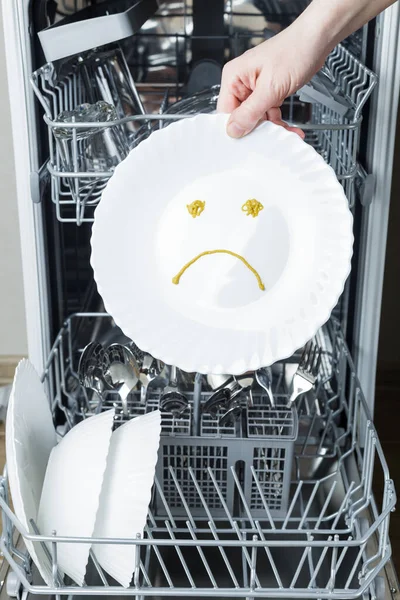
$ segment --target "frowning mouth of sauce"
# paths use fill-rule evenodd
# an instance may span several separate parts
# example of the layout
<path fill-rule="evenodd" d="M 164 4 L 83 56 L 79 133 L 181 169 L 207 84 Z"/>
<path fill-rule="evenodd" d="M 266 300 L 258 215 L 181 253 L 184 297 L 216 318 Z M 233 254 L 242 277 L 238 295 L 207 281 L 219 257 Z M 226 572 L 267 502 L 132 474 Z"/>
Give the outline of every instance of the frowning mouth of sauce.
<path fill-rule="evenodd" d="M 238 254 L 229 250 L 221 249 L 215 249 L 202 252 L 196 256 L 184 265 L 180 271 L 172 278 L 172 283 L 178 285 L 182 276 L 189 267 L 190 267 L 202 257 L 217 254 L 226 254 L 230 255 L 239 260 L 253 273 L 257 281 L 259 289 L 265 292 L 265 287 L 258 272 L 249 263 L 245 258 Z"/>

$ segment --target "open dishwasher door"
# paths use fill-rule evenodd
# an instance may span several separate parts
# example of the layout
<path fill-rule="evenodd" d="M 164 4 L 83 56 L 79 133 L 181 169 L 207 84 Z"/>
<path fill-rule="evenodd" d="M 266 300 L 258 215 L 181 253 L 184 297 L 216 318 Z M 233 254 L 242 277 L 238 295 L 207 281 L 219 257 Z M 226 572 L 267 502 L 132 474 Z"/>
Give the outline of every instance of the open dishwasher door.
<path fill-rule="evenodd" d="M 271 385 L 277 406 L 269 408 L 264 390 L 254 383 L 252 404 L 243 394 L 240 423 L 220 422 L 219 416 L 203 410 L 215 390 L 208 380 L 180 372 L 180 385 L 188 402 L 179 417 L 164 410 L 158 468 L 147 524 L 140 537 L 126 535 L 138 552 L 130 588 L 120 586 L 91 558 L 84 588 L 59 577 L 56 552 L 53 556 L 54 585 L 43 584 L 22 542 L 28 535 L 11 510 L 6 477 L 2 481 L 0 500 L 4 517 L 2 551 L 12 571 L 2 595 L 119 596 L 253 598 L 388 598 L 397 594 L 397 582 L 391 563 L 389 520 L 397 497 L 371 417 L 378 322 L 390 189 L 387 173 L 391 169 L 400 72 L 398 50 L 399 6 L 395 5 L 377 20 L 374 48 L 375 63 L 366 68 L 363 34 L 334 49 L 327 62 L 339 88 L 354 103 L 352 116 L 339 121 L 328 106 L 289 97 L 283 108 L 285 118 L 304 126 L 307 141 L 331 164 L 343 186 L 357 222 L 358 263 L 354 265 L 355 282 L 348 286 L 330 322 L 315 337 L 322 356 L 316 386 L 292 411 L 286 408 L 290 385 L 300 355 L 274 365 Z M 88 47 L 68 47 L 68 27 L 76 25 L 75 14 L 90 9 L 90 2 L 66 0 L 52 1 L 2 0 L 14 138 L 30 358 L 43 376 L 60 436 L 98 409 L 95 396 L 79 383 L 79 358 L 87 343 L 129 343 L 102 308 L 89 264 L 91 227 L 95 208 L 113 169 L 92 175 L 78 162 L 68 171 L 53 137 L 58 114 L 85 102 L 104 99 L 104 78 L 96 76 L 89 87 L 79 64 Z M 132 93 L 131 101 L 120 105 L 112 95 L 116 110 L 129 110 L 127 132 L 132 146 L 148 137 L 152 124 L 186 114 L 215 110 L 221 51 L 225 61 L 288 26 L 308 2 L 271 0 L 215 3 L 219 30 L 211 33 L 213 56 L 193 77 L 206 46 L 207 24 L 199 2 L 163 2 L 155 16 L 152 3 L 144 23 L 132 18 L 135 2 L 98 2 L 112 16 L 128 12 L 120 33 L 106 47 L 92 50 L 97 75 L 118 62 Z M 150 388 L 145 406 L 140 401 L 140 389 L 128 396 L 129 418 L 160 407 L 162 387 Z M 366 165 L 357 164 L 360 139 L 368 148 Z M 102 410 L 119 403 L 113 391 L 105 394 Z M 38 32 L 50 27 L 45 49 L 47 61 L 39 43 Z M 376 175 L 375 195 L 367 196 L 367 174 Z M 369 122 L 361 121 L 369 95 L 372 99 Z M 116 428 L 127 419 L 122 409 L 117 412 Z M 355 319 L 348 322 L 349 307 L 355 307 Z M 356 369 L 347 343 L 356 351 Z M 106 540 L 117 548 L 122 539 Z M 45 543 L 39 534 L 31 538 L 37 543 Z M 57 28 L 64 43 L 57 46 Z M 68 543 L 83 543 L 79 535 Z M 96 12 L 95 18 L 110 17 Z"/>

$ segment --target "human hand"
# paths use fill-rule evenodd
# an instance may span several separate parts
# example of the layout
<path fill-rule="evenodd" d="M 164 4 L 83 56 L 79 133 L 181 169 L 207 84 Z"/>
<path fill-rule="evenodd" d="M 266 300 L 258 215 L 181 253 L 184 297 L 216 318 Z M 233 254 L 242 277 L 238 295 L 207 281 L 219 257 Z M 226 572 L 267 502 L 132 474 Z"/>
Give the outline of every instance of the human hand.
<path fill-rule="evenodd" d="M 296 30 L 296 23 L 269 40 L 246 52 L 241 56 L 231 61 L 224 66 L 217 111 L 231 114 L 227 127 L 227 132 L 231 137 L 240 138 L 251 132 L 261 121 L 268 120 L 280 125 L 304 138 L 304 133 L 298 128 L 290 127 L 283 121 L 280 107 L 285 99 L 310 80 L 324 63 L 327 54 L 315 47 L 306 36 L 302 45 L 302 33 Z"/>

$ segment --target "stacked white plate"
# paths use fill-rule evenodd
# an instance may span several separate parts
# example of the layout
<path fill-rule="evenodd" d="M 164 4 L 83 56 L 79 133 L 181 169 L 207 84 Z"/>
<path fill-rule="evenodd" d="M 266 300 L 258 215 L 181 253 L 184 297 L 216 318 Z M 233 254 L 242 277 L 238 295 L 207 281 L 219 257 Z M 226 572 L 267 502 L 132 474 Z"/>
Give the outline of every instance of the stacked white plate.
<path fill-rule="evenodd" d="M 112 432 L 114 409 L 82 421 L 70 431 L 52 451 L 47 468 L 39 507 L 38 520 L 39 531 L 44 535 L 92 537 L 98 508 Z M 60 570 L 68 575 L 79 585 L 83 585 L 91 544 L 87 543 L 57 543 L 57 557 Z"/>
<path fill-rule="evenodd" d="M 158 410 L 127 422 L 113 433 L 114 409 L 84 420 L 67 433 L 57 446 L 50 405 L 39 377 L 29 361 L 23 360 L 17 368 L 8 409 L 6 433 L 7 458 L 10 487 L 16 515 L 27 532 L 36 533 L 33 522 L 43 536 L 88 537 L 88 543 L 57 543 L 57 560 L 60 577 L 66 574 L 79 585 L 83 585 L 93 536 L 103 538 L 129 538 L 133 540 L 143 532 L 150 500 L 161 433 L 161 416 Z M 136 549 L 135 545 L 114 545 L 105 543 L 96 545 L 94 550 L 101 567 L 122 585 L 128 587 L 135 569 Z M 50 561 L 41 544 L 26 541 L 26 546 L 46 584 L 54 585 Z M 47 545 L 51 554 L 51 544 Z"/>
<path fill-rule="evenodd" d="M 122 426 L 113 433 L 107 460 L 107 466 L 100 497 L 100 503 L 94 531 L 94 538 L 135 538 L 137 534 L 142 534 L 146 523 L 148 508 L 150 502 L 161 432 L 161 415 L 158 410 L 133 419 Z M 123 545 L 99 544 L 94 546 L 95 555 L 102 568 L 124 587 L 129 587 L 134 570 L 137 547 L 133 545 Z"/>
<path fill-rule="evenodd" d="M 9 482 L 15 514 L 25 529 L 32 534 L 36 533 L 32 523 L 32 519 L 37 525 L 37 518 L 41 494 L 47 466 L 50 454 L 56 443 L 56 434 L 53 424 L 50 404 L 41 381 L 33 366 L 29 361 L 24 359 L 19 364 L 16 370 L 8 407 L 6 427 L 6 451 Z M 48 585 L 52 584 L 51 566 L 41 545 L 25 539 L 25 544 L 41 575 Z"/>

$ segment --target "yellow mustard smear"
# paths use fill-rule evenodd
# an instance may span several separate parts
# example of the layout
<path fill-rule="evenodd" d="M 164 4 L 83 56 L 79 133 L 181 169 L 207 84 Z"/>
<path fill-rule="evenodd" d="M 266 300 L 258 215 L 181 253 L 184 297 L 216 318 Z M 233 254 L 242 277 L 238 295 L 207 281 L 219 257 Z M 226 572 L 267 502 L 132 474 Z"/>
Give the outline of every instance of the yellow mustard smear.
<path fill-rule="evenodd" d="M 204 210 L 205 208 L 205 201 L 197 200 L 196 200 L 186 206 L 190 215 L 194 218 L 199 217 Z"/>
<path fill-rule="evenodd" d="M 265 287 L 258 272 L 251 266 L 245 258 L 231 251 L 222 249 L 216 249 L 202 252 L 190 261 L 184 265 L 180 271 L 172 279 L 172 283 L 178 285 L 181 277 L 187 269 L 204 256 L 216 254 L 222 254 L 222 253 L 230 255 L 240 260 L 255 276 L 257 280 L 260 290 L 264 291 Z"/>
<path fill-rule="evenodd" d="M 242 206 L 242 211 L 246 212 L 248 216 L 252 216 L 253 218 L 257 217 L 259 213 L 264 207 L 260 202 L 253 198 L 246 201 Z"/>

